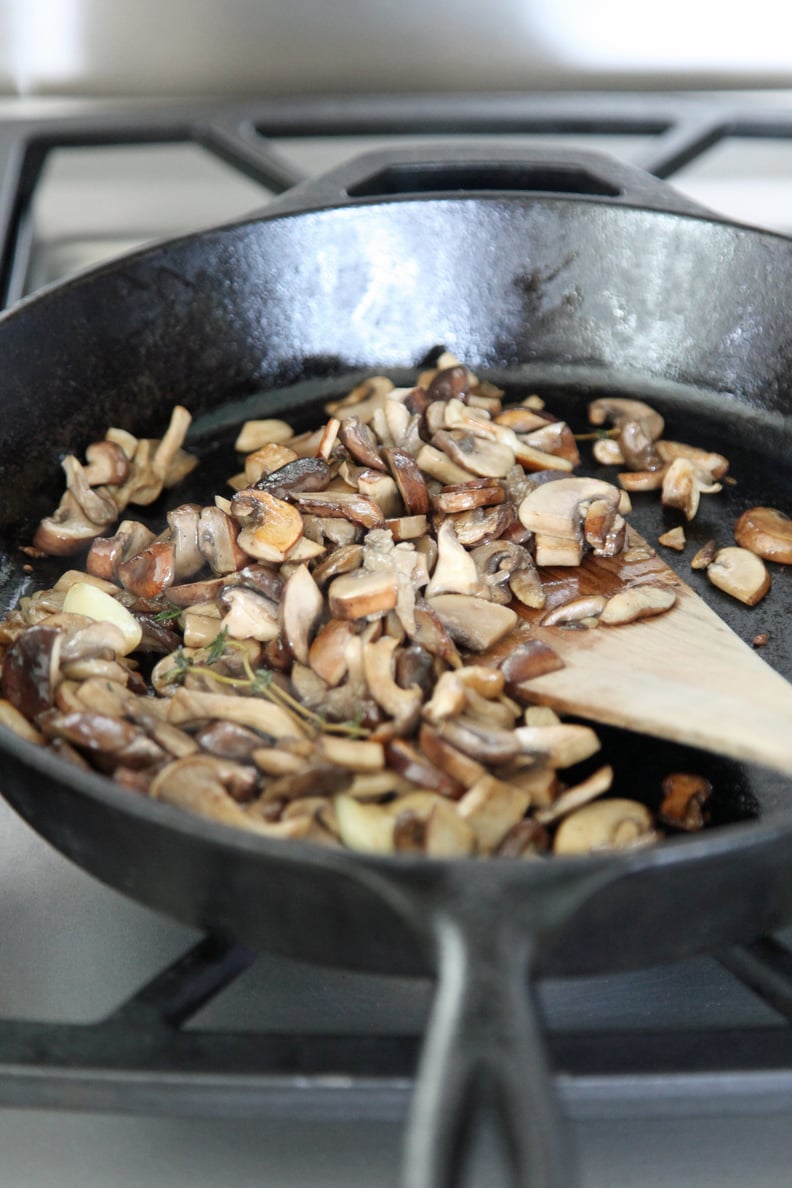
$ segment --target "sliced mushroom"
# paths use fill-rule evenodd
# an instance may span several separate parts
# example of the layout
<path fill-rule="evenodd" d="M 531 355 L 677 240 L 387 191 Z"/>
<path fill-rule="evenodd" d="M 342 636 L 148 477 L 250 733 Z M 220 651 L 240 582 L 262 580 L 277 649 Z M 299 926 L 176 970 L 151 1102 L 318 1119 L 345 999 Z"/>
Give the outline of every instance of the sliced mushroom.
<path fill-rule="evenodd" d="M 245 553 L 262 561 L 275 563 L 284 561 L 301 539 L 303 530 L 302 516 L 297 508 L 265 491 L 251 490 L 238 493 L 232 500 L 232 515 L 242 523 L 242 530 L 239 534 L 237 545 Z"/>
<path fill-rule="evenodd" d="M 435 728 L 440 737 L 465 754 L 485 764 L 490 764 L 498 767 L 513 762 L 520 753 L 520 745 L 515 730 L 493 727 L 466 715 L 461 715 L 454 719 L 449 719 L 436 724 Z"/>
<path fill-rule="evenodd" d="M 62 634 L 60 630 L 45 626 L 35 626 L 26 630 L 13 642 L 4 655 L 0 680 L 0 689 L 4 698 L 17 710 L 31 721 L 53 704 L 54 692 L 57 683 Z"/>
<path fill-rule="evenodd" d="M 600 741 L 591 727 L 563 722 L 561 725 L 534 726 L 519 726 L 514 732 L 519 749 L 525 754 L 544 757 L 549 765 L 554 768 L 565 768 L 589 758 L 600 749 Z"/>
<path fill-rule="evenodd" d="M 713 481 L 725 477 L 729 469 L 729 461 L 723 455 L 681 443 L 663 440 L 659 440 L 655 444 L 656 451 L 664 463 L 670 463 L 679 457 L 687 458 L 693 462 L 698 470 L 706 472 Z"/>
<path fill-rule="evenodd" d="M 566 855 L 607 852 L 617 850 L 638 848 L 655 842 L 657 838 L 651 813 L 643 804 L 628 799 L 614 798 L 589 804 L 572 813 L 564 819 L 556 832 L 553 847 L 554 853 Z"/>
<path fill-rule="evenodd" d="M 35 745 L 43 745 L 45 741 L 44 736 L 34 728 L 28 718 L 8 700 L 0 697 L 0 725 L 10 730 L 18 736 Z"/>
<path fill-rule="evenodd" d="M 601 465 L 614 466 L 620 466 L 624 465 L 625 460 L 620 448 L 618 441 L 613 438 L 607 437 L 601 437 L 596 440 L 592 446 L 592 450 L 595 461 Z"/>
<path fill-rule="evenodd" d="M 474 558 L 461 545 L 456 534 L 453 521 L 447 519 L 439 527 L 436 534 L 438 555 L 433 573 L 424 595 L 429 599 L 438 594 L 450 592 L 461 594 L 471 594 L 476 591 L 480 583 L 479 575 Z"/>
<path fill-rule="evenodd" d="M 331 687 L 338 685 L 346 675 L 348 666 L 347 662 L 346 649 L 355 629 L 350 621 L 332 618 L 319 630 L 310 646 L 308 654 L 308 662 L 311 668 Z"/>
<path fill-rule="evenodd" d="M 569 600 L 554 607 L 541 619 L 540 625 L 546 627 L 553 626 L 578 625 L 587 620 L 597 620 L 604 611 L 607 601 L 603 595 L 587 595 Z"/>
<path fill-rule="evenodd" d="M 177 689 L 169 699 L 167 710 L 167 720 L 175 725 L 185 725 L 218 719 L 235 721 L 272 738 L 300 738 L 305 736 L 305 728 L 294 715 L 277 705 L 258 697 L 230 696 L 187 689 Z"/>
<path fill-rule="evenodd" d="M 680 525 L 662 534 L 658 538 L 658 542 L 664 546 L 680 552 L 684 551 L 686 544 L 686 538 L 684 528 Z"/>
<path fill-rule="evenodd" d="M 610 597 L 601 612 L 599 618 L 600 623 L 605 626 L 614 626 L 633 622 L 642 619 L 664 613 L 672 608 L 678 600 L 675 591 L 667 587 L 643 585 L 630 587 Z"/>
<path fill-rule="evenodd" d="M 367 529 L 384 527 L 385 518 L 380 508 L 371 500 L 355 492 L 347 491 L 322 491 L 313 493 L 295 492 L 291 495 L 292 502 L 303 512 L 323 517 L 342 518 Z"/>
<path fill-rule="evenodd" d="M 240 489 L 246 486 L 257 484 L 261 479 L 297 460 L 298 455 L 292 450 L 288 446 L 272 442 L 264 445 L 246 456 L 244 464 L 244 482 L 238 485 Z"/>
<path fill-rule="evenodd" d="M 199 519 L 198 540 L 200 551 L 214 573 L 220 575 L 233 573 L 242 567 L 249 558 L 239 539 L 240 533 L 237 525 L 231 517 L 217 507 L 204 507 L 201 511 Z"/>
<path fill-rule="evenodd" d="M 118 486 L 125 482 L 129 474 L 129 460 L 121 447 L 112 441 L 104 440 L 89 444 L 85 450 L 86 463 L 84 470 L 85 479 L 92 486 Z"/>
<path fill-rule="evenodd" d="M 488 440 L 460 430 L 440 430 L 432 437 L 432 444 L 442 450 L 460 467 L 472 474 L 484 477 L 503 478 L 515 464 L 515 452 L 508 446 L 496 441 Z"/>
<path fill-rule="evenodd" d="M 196 504 L 183 504 L 167 512 L 167 521 L 170 531 L 170 538 L 174 553 L 174 581 L 181 583 L 197 574 L 205 564 L 205 559 L 199 547 L 198 537 L 201 508 Z"/>
<path fill-rule="evenodd" d="M 38 526 L 33 539 L 33 546 L 44 554 L 52 556 L 67 556 L 78 552 L 90 541 L 101 534 L 102 529 L 84 513 L 81 507 L 68 490 L 61 499 L 58 509 L 50 516 L 44 518 Z"/>
<path fill-rule="evenodd" d="M 388 475 L 378 471 L 363 470 L 358 477 L 358 490 L 361 495 L 375 503 L 385 517 L 395 518 L 400 516 L 402 509 L 402 502 L 396 482 Z"/>
<path fill-rule="evenodd" d="M 343 419 L 339 431 L 339 437 L 351 456 L 364 467 L 368 467 L 380 471 L 386 471 L 386 464 L 380 455 L 377 439 L 368 425 L 362 423 L 357 416 L 351 415 Z"/>
<path fill-rule="evenodd" d="M 509 608 L 468 595 L 456 593 L 443 593 L 427 599 L 427 604 L 438 617 L 454 641 L 473 651 L 483 651 L 507 635 L 517 624 L 517 614 Z"/>
<path fill-rule="evenodd" d="M 690 563 L 693 570 L 706 569 L 713 560 L 718 550 L 718 547 L 715 540 L 711 539 L 701 546 L 692 558 Z"/>
<path fill-rule="evenodd" d="M 735 546 L 731 546 L 719 550 L 706 569 L 707 577 L 716 587 L 749 606 L 754 606 L 767 594 L 771 585 L 770 575 L 760 557 L 747 549 Z"/>
<path fill-rule="evenodd" d="M 643 401 L 613 397 L 598 399 L 589 404 L 589 422 L 594 425 L 602 425 L 609 422 L 617 426 L 624 422 L 635 422 L 639 424 L 648 439 L 653 442 L 662 436 L 665 426 L 662 416 Z"/>
<path fill-rule="evenodd" d="M 448 772 L 436 766 L 410 742 L 402 738 L 394 738 L 386 743 L 385 749 L 387 761 L 390 768 L 414 785 L 424 789 L 430 789 L 442 796 L 453 800 L 458 798 L 464 791 L 464 786 Z"/>
<path fill-rule="evenodd" d="M 340 837 L 345 846 L 358 852 L 377 854 L 388 854 L 394 851 L 395 817 L 379 804 L 366 804 L 347 794 L 339 794 L 334 798 L 333 805 Z"/>
<path fill-rule="evenodd" d="M 464 753 L 440 735 L 434 727 L 427 722 L 421 724 L 419 735 L 420 750 L 433 765 L 446 773 L 465 788 L 470 788 L 486 774 L 486 768 L 474 758 Z"/>
<path fill-rule="evenodd" d="M 286 462 L 277 469 L 262 475 L 254 485 L 255 490 L 265 492 L 278 499 L 283 499 L 294 492 L 317 492 L 325 490 L 331 482 L 332 473 L 326 460 L 321 457 L 302 457 L 298 456 Z"/>
<path fill-rule="evenodd" d="M 398 598 L 398 578 L 395 568 L 372 571 L 362 569 L 337 577 L 331 583 L 328 589 L 328 602 L 331 615 L 336 619 L 351 620 L 375 617 L 381 617 L 396 606 Z"/>
<path fill-rule="evenodd" d="M 471 478 L 470 472 L 455 464 L 445 452 L 428 444 L 424 444 L 416 455 L 416 461 L 422 472 L 445 485 L 466 484 Z"/>
<path fill-rule="evenodd" d="M 662 487 L 662 502 L 664 506 L 676 507 L 683 511 L 688 521 L 694 518 L 698 509 L 701 494 L 718 493 L 721 489 L 720 484 L 712 482 L 710 476 L 696 467 L 690 459 L 678 456 L 668 467 L 664 475 Z"/>
<path fill-rule="evenodd" d="M 658 811 L 658 818 L 664 824 L 689 832 L 701 830 L 707 822 L 706 805 L 712 794 L 712 784 L 702 776 L 685 773 L 672 773 L 663 779 L 663 799 Z"/>
<path fill-rule="evenodd" d="M 324 602 L 322 594 L 306 565 L 300 565 L 291 575 L 286 583 L 280 607 L 280 617 L 283 640 L 297 661 L 305 665 L 309 664 L 309 647 L 315 629 L 324 608 Z"/>
<path fill-rule="evenodd" d="M 486 854 L 494 851 L 517 822 L 523 818 L 530 803 L 530 794 L 511 784 L 487 773 L 461 797 L 456 806 L 460 816 L 470 825 L 476 836 L 479 851 Z"/>
<path fill-rule="evenodd" d="M 601 501 L 618 512 L 620 503 L 620 493 L 610 484 L 596 479 L 569 477 L 538 486 L 528 493 L 520 505 L 519 516 L 524 527 L 535 533 L 536 546 L 535 553 L 537 565 L 580 565 L 584 548 L 583 528 L 587 507 L 594 501 Z"/>
<path fill-rule="evenodd" d="M 559 670 L 566 666 L 560 656 L 544 641 L 533 639 L 527 639 L 515 644 L 498 663 L 505 679 L 507 692 L 513 695 L 518 695 L 522 684 L 547 673 Z"/>
<path fill-rule="evenodd" d="M 548 807 L 536 810 L 535 818 L 540 824 L 547 825 L 555 823 L 608 791 L 613 783 L 613 767 L 606 764 L 576 786 L 565 789 Z"/>
<path fill-rule="evenodd" d="M 792 520 L 782 512 L 771 507 L 753 507 L 742 513 L 735 525 L 734 536 L 738 545 L 767 560 L 782 564 L 792 564 Z"/>
<path fill-rule="evenodd" d="M 259 449 L 269 443 L 282 444 L 294 436 L 291 426 L 282 420 L 271 419 L 245 421 L 235 442 L 235 448 L 238 453 L 247 454 Z"/>
<path fill-rule="evenodd" d="M 422 690 L 416 686 L 406 689 L 401 688 L 394 680 L 394 654 L 398 645 L 396 640 L 388 636 L 384 636 L 375 642 L 366 643 L 363 648 L 363 665 L 365 678 L 370 694 L 392 720 L 393 733 L 397 735 L 411 734 L 418 722 L 423 698 Z"/>
<path fill-rule="evenodd" d="M 141 598 L 154 599 L 175 581 L 174 547 L 171 542 L 166 540 L 155 540 L 143 550 L 120 563 L 117 570 L 118 580 L 125 589 Z"/>
<path fill-rule="evenodd" d="M 240 586 L 224 588 L 219 599 L 225 613 L 219 626 L 231 639 L 240 640 L 249 639 L 265 642 L 278 638 L 280 630 L 278 605 L 257 591 Z M 215 623 L 214 630 L 216 635 L 219 625 Z"/>

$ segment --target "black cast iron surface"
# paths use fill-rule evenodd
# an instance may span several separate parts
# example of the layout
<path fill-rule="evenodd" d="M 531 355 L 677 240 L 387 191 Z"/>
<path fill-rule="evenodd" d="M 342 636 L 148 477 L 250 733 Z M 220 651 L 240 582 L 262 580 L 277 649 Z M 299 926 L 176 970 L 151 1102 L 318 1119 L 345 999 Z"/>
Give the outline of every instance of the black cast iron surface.
<path fill-rule="evenodd" d="M 0 321 L 5 439 L 2 448 L 3 600 L 7 606 L 31 581 L 15 548 L 54 499 L 58 456 L 118 422 L 137 432 L 156 431 L 174 401 L 187 403 L 202 421 L 231 399 L 252 411 L 304 412 L 350 371 L 417 366 L 441 343 L 493 377 L 578 401 L 605 390 L 646 396 L 662 407 L 677 438 L 697 438 L 731 456 L 741 499 L 784 504 L 789 493 L 780 464 L 790 444 L 786 415 L 792 360 L 786 317 L 792 285 L 792 249 L 788 241 L 710 218 L 644 176 L 593 156 L 534 153 L 504 160 L 471 148 L 463 158 L 415 153 L 409 160 L 371 159 L 306 189 L 265 217 L 151 249 L 31 300 Z M 630 966 L 751 939 L 780 925 L 792 915 L 792 890 L 787 874 L 792 848 L 786 784 L 763 773 L 728 769 L 730 814 L 761 818 L 621 859 L 534 864 L 386 861 L 265 843 L 129 796 L 14 739 L 6 739 L 5 794 L 42 834 L 100 878 L 184 920 L 316 960 L 410 974 L 441 966 L 440 991 L 423 1063 L 404 1181 L 412 1186 L 447 1183 L 472 1086 L 485 1079 L 506 1115 L 520 1183 L 569 1185 L 572 1181 L 523 989 L 527 972 L 575 973 Z M 775 665 L 790 672 L 781 641 L 787 603 L 782 591 L 763 613 Z M 724 529 L 734 508 L 726 499 L 700 530 Z M 540 1113 L 547 1108 L 547 1125 L 523 1132 L 520 1121 Z"/>

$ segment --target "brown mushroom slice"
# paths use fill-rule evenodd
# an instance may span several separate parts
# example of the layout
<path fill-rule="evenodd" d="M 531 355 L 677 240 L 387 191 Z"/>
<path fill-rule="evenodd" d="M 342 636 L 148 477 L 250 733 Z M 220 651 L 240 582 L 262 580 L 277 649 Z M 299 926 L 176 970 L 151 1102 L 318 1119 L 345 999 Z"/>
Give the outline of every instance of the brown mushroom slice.
<path fill-rule="evenodd" d="M 509 608 L 470 595 L 455 593 L 443 593 L 427 599 L 427 605 L 439 618 L 453 640 L 471 651 L 483 651 L 505 637 L 516 626 L 518 619 L 517 614 Z"/>
<path fill-rule="evenodd" d="M 703 776 L 686 773 L 672 773 L 663 779 L 663 799 L 658 810 L 658 819 L 664 824 L 689 832 L 701 830 L 707 823 L 706 805 L 712 794 L 712 784 Z"/>
<path fill-rule="evenodd" d="M 174 551 L 172 543 L 167 540 L 155 540 L 151 545 L 121 563 L 117 570 L 118 580 L 125 589 L 141 598 L 152 599 L 163 593 L 166 588 L 173 584 L 175 576 Z"/>
<path fill-rule="evenodd" d="M 267 642 L 276 638 L 280 635 L 279 613 L 277 605 L 256 591 L 241 587 L 225 587 L 222 592 L 221 603 L 226 612 L 220 625 L 220 629 L 226 631 L 229 637 L 236 640 L 251 639 L 261 642 Z M 219 625 L 215 623 L 215 635 Z"/>
<path fill-rule="evenodd" d="M 496 424 L 504 425 L 518 434 L 526 434 L 538 429 L 541 429 L 551 422 L 546 414 L 543 414 L 523 405 L 519 405 L 503 409 L 492 418 Z"/>
<path fill-rule="evenodd" d="M 644 585 L 636 585 L 619 592 L 609 598 L 599 616 L 600 625 L 611 627 L 630 623 L 667 612 L 676 604 L 677 598 L 675 591 L 667 587 Z"/>
<path fill-rule="evenodd" d="M 387 467 L 379 452 L 378 442 L 368 424 L 363 424 L 357 416 L 353 415 L 343 418 L 339 430 L 339 436 L 342 443 L 353 458 L 363 466 L 380 471 L 385 471 Z"/>
<path fill-rule="evenodd" d="M 234 721 L 275 739 L 306 737 L 306 728 L 294 715 L 280 706 L 259 697 L 231 696 L 183 688 L 175 691 L 168 701 L 167 720 L 175 725 L 188 725 L 217 719 Z"/>
<path fill-rule="evenodd" d="M 503 503 L 505 499 L 505 491 L 503 486 L 485 479 L 478 479 L 467 483 L 447 485 L 440 492 L 433 496 L 431 501 L 434 511 L 450 514 L 461 512 L 480 507 L 487 507 Z"/>
<path fill-rule="evenodd" d="M 84 751 L 110 759 L 132 745 L 138 737 L 138 730 L 131 723 L 104 713 L 93 711 L 72 711 L 65 713 L 49 710 L 39 716 L 40 729 L 49 738 L 59 737 Z"/>
<path fill-rule="evenodd" d="M 66 488 L 79 505 L 86 517 L 96 525 L 99 531 L 116 521 L 118 514 L 118 506 L 109 491 L 92 487 L 82 465 L 74 455 L 68 455 L 63 459 L 62 466 L 66 476 Z"/>
<path fill-rule="evenodd" d="M 446 773 L 465 788 L 469 788 L 479 780 L 486 772 L 485 767 L 474 758 L 466 754 L 441 736 L 435 728 L 427 722 L 423 722 L 419 732 L 419 749 L 433 765 Z"/>
<path fill-rule="evenodd" d="M 391 854 L 394 850 L 395 817 L 381 805 L 364 803 L 347 794 L 339 794 L 332 800 L 340 838 L 344 845 L 353 850 L 365 853 L 378 854 Z"/>
<path fill-rule="evenodd" d="M 679 457 L 687 458 L 694 463 L 696 468 L 709 474 L 712 480 L 719 480 L 727 475 L 729 468 L 729 459 L 718 453 L 704 450 L 700 448 L 682 443 L 658 439 L 655 443 L 655 449 L 664 463 L 669 464 Z"/>
<path fill-rule="evenodd" d="M 282 444 L 294 436 L 291 426 L 284 421 L 276 419 L 247 420 L 243 425 L 236 439 L 234 448 L 238 453 L 248 454 L 270 443 Z"/>
<path fill-rule="evenodd" d="M 170 586 L 167 591 L 167 601 L 176 607 L 185 608 L 214 600 L 226 585 L 227 578 L 223 576 L 218 576 L 190 583 L 179 584 Z"/>
<path fill-rule="evenodd" d="M 430 499 L 425 479 L 417 462 L 405 450 L 398 448 L 382 450 L 386 461 L 396 484 L 408 515 L 426 515 L 430 510 Z"/>
<path fill-rule="evenodd" d="M 62 639 L 61 631 L 51 627 L 39 625 L 27 629 L 13 642 L 4 655 L 0 677 L 0 689 L 4 698 L 17 710 L 31 721 L 53 704 L 54 692 L 58 678 L 58 669 Z"/>
<path fill-rule="evenodd" d="M 623 798 L 613 798 L 588 804 L 573 812 L 562 821 L 555 834 L 553 849 L 556 854 L 567 855 L 580 855 L 638 848 L 655 843 L 657 837 L 651 813 L 642 803 Z"/>
<path fill-rule="evenodd" d="M 254 485 L 254 490 L 265 492 L 278 499 L 284 499 L 294 492 L 317 492 L 325 490 L 331 482 L 332 472 L 325 458 L 312 456 L 304 457 L 297 456 L 277 469 L 262 476 Z"/>
<path fill-rule="evenodd" d="M 357 488 L 360 494 L 375 503 L 385 517 L 395 518 L 399 516 L 403 509 L 402 502 L 397 485 L 391 476 L 378 471 L 364 470 L 359 474 Z M 342 524 L 347 521 L 337 521 Z M 350 523 L 351 528 L 356 527 Z"/>
<path fill-rule="evenodd" d="M 239 802 L 241 788 L 250 789 L 251 781 L 256 781 L 255 770 L 223 758 L 202 753 L 198 753 L 174 760 L 161 769 L 152 780 L 149 792 L 151 797 L 224 824 L 260 833 L 278 836 L 278 831 L 246 811 Z"/>
<path fill-rule="evenodd" d="M 450 670 L 440 674 L 434 687 L 431 698 L 423 706 L 422 715 L 427 721 L 437 724 L 449 718 L 454 718 L 463 713 L 467 704 L 467 695 L 465 685 L 459 675 L 460 670 Z"/>
<path fill-rule="evenodd" d="M 620 505 L 620 493 L 615 487 L 600 480 L 580 477 L 570 477 L 538 485 L 524 497 L 519 508 L 519 517 L 523 526 L 535 534 L 535 554 L 537 566 L 559 565 L 576 566 L 581 564 L 584 547 L 583 526 L 587 507 L 594 501 L 602 501 L 618 512 Z"/>
<path fill-rule="evenodd" d="M 548 831 L 533 818 L 527 818 L 520 821 L 511 828 L 494 852 L 497 857 L 509 859 L 536 859 L 547 853 L 550 848 L 550 836 Z"/>
<path fill-rule="evenodd" d="M 430 789 L 449 799 L 456 799 L 462 794 L 464 786 L 449 773 L 436 766 L 410 742 L 402 738 L 393 738 L 385 744 L 386 761 L 392 770 L 413 784 L 425 789 Z"/>
<path fill-rule="evenodd" d="M 166 513 L 170 539 L 174 553 L 174 581 L 181 583 L 197 574 L 204 567 L 205 559 L 199 547 L 198 537 L 201 508 L 196 504 L 183 504 Z"/>
<path fill-rule="evenodd" d="M 666 473 L 665 468 L 652 471 L 621 472 L 618 476 L 618 481 L 622 489 L 630 493 L 644 493 L 662 489 Z"/>
<path fill-rule="evenodd" d="M 535 429 L 518 439 L 527 446 L 551 456 L 565 460 L 571 469 L 577 467 L 581 463 L 580 455 L 574 435 L 566 422 L 562 421 L 553 421 Z M 521 451 L 516 451 L 517 460 L 522 462 Z"/>
<path fill-rule="evenodd" d="M 443 522 L 437 530 L 437 558 L 432 576 L 425 590 L 425 596 L 429 599 L 436 595 L 449 592 L 461 594 L 472 594 L 481 583 L 474 559 L 460 543 L 456 533 L 453 521 L 449 519 Z"/>
<path fill-rule="evenodd" d="M 697 551 L 691 559 L 691 568 L 695 570 L 706 569 L 713 560 L 718 551 L 718 547 L 714 539 L 710 539 L 703 545 Z"/>
<path fill-rule="evenodd" d="M 619 427 L 623 422 L 635 422 L 639 424 L 648 439 L 653 442 L 662 436 L 665 426 L 662 416 L 654 409 L 643 401 L 626 398 L 605 397 L 597 399 L 589 404 L 588 414 L 590 423 L 594 425 L 602 425 L 609 422 Z"/>
<path fill-rule="evenodd" d="M 747 605 L 754 606 L 767 594 L 771 585 L 770 575 L 762 559 L 750 550 L 736 546 L 719 549 L 705 571 L 711 583 L 719 589 Z"/>
<path fill-rule="evenodd" d="M 595 732 L 589 726 L 567 723 L 559 725 L 535 726 L 525 726 L 517 727 L 514 732 L 517 746 L 523 754 L 543 757 L 552 768 L 565 768 L 589 758 L 600 750 L 601 744 Z"/>
<path fill-rule="evenodd" d="M 243 567 L 248 559 L 248 550 L 244 549 L 239 540 L 239 529 L 233 519 L 219 508 L 207 506 L 202 508 L 199 519 L 198 538 L 200 552 L 214 573 L 221 575 L 232 573 Z"/>
<path fill-rule="evenodd" d="M 669 465 L 664 474 L 661 499 L 664 506 L 675 507 L 683 511 L 688 521 L 694 518 L 699 507 L 700 495 L 716 493 L 722 489 L 720 484 L 711 481 L 710 476 L 698 468 L 688 458 L 678 457 Z"/>
<path fill-rule="evenodd" d="M 321 592 L 306 565 L 300 565 L 291 575 L 285 585 L 280 607 L 280 617 L 282 638 L 296 660 L 306 665 L 309 663 L 309 648 L 311 639 L 324 607 L 324 600 Z"/>
<path fill-rule="evenodd" d="M 469 391 L 473 381 L 467 367 L 460 363 L 454 363 L 448 366 L 437 369 L 429 381 L 426 389 L 428 398 L 432 401 L 445 401 L 458 398 Z"/>
<path fill-rule="evenodd" d="M 488 855 L 497 848 L 514 825 L 524 817 L 530 803 L 530 794 L 504 780 L 485 774 L 479 781 L 466 791 L 457 803 L 456 808 L 459 814 L 470 826 L 475 834 L 480 852 Z"/>
<path fill-rule="evenodd" d="M 347 491 L 323 491 L 319 492 L 295 492 L 290 496 L 295 504 L 303 513 L 332 518 L 337 517 L 348 520 L 357 525 L 369 529 L 383 527 L 385 518 L 380 508 L 371 500 L 355 492 Z"/>
<path fill-rule="evenodd" d="M 553 824 L 567 816 L 572 812 L 602 795 L 610 789 L 613 781 L 613 768 L 609 765 L 604 765 L 580 783 L 563 791 L 552 804 L 545 808 L 537 809 L 534 815 L 537 822 L 543 825 Z"/>
<path fill-rule="evenodd" d="M 623 551 L 626 537 L 626 522 L 609 500 L 593 500 L 587 508 L 583 526 L 583 533 L 586 544 L 591 548 L 595 556 L 609 557 L 614 556 Z"/>
<path fill-rule="evenodd" d="M 432 437 L 432 444 L 441 449 L 445 453 L 460 467 L 472 474 L 484 477 L 503 478 L 515 464 L 515 455 L 511 447 L 494 440 L 490 440 L 459 430 L 440 430 Z"/>
<path fill-rule="evenodd" d="M 734 533 L 735 540 L 740 547 L 747 549 L 762 558 L 781 564 L 792 564 L 792 520 L 782 512 L 772 507 L 757 506 L 744 511 L 736 522 Z"/>
<path fill-rule="evenodd" d="M 526 682 L 550 672 L 557 671 L 565 667 L 563 660 L 546 642 L 535 639 L 524 639 L 516 643 L 498 663 L 506 682 L 506 691 L 513 696 L 519 696 L 521 686 Z"/>
<path fill-rule="evenodd" d="M 388 636 L 384 636 L 375 642 L 369 642 L 363 645 L 363 667 L 365 679 L 370 693 L 379 706 L 393 719 L 393 732 L 398 735 L 410 734 L 418 723 L 423 697 L 421 689 L 416 686 L 404 690 L 394 681 L 394 654 L 399 642 Z"/>
<path fill-rule="evenodd" d="M 539 575 L 532 563 L 515 571 L 509 578 L 509 590 L 520 603 L 532 609 L 543 609 L 546 603 L 546 594 Z"/>
<path fill-rule="evenodd" d="M 398 578 L 395 568 L 372 571 L 362 569 L 334 578 L 328 589 L 328 603 L 331 615 L 336 619 L 351 620 L 382 616 L 396 607 L 398 596 Z"/>

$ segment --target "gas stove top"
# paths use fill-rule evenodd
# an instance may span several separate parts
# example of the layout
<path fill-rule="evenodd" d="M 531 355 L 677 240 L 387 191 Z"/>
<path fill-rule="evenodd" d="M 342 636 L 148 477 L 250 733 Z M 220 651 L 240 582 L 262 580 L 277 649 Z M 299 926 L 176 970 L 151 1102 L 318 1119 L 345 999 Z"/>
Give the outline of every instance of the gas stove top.
<path fill-rule="evenodd" d="M 195 934 L 96 883 L 40 841 L 0 800 L 0 1141 L 1 1187 L 201 1185 L 391 1185 L 396 1183 L 403 1121 L 432 990 L 428 983 L 322 970 Z M 599 95 L 300 98 L 244 103 L 0 103 L 0 221 L 6 232 L 0 278 L 8 302 L 151 239 L 195 230 L 249 213 L 294 184 L 368 148 L 454 139 L 586 145 L 643 165 L 718 213 L 791 234 L 792 96 L 787 94 Z M 787 1185 L 792 1090 L 792 959 L 781 937 L 744 949 L 626 975 L 544 983 L 541 998 L 562 1101 L 573 1122 L 584 1185 Z M 471 1184 L 497 1188 L 501 1157 L 485 1137 L 476 1152 Z"/>

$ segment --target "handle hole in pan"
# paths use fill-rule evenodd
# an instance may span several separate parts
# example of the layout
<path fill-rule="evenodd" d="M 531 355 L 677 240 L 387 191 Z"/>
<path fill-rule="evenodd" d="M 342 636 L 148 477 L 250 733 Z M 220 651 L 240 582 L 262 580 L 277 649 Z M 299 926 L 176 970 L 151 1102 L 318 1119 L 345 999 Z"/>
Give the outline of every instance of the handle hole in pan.
<path fill-rule="evenodd" d="M 515 162 L 492 162 L 477 164 L 431 163 L 392 164 L 348 187 L 349 197 L 372 198 L 403 194 L 437 192 L 516 191 L 559 193 L 585 196 L 618 197 L 621 192 L 619 188 L 579 167 L 552 167 Z"/>

